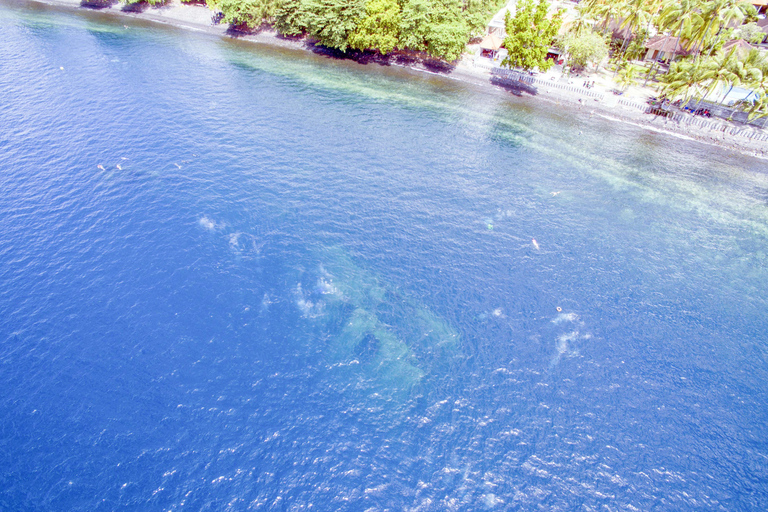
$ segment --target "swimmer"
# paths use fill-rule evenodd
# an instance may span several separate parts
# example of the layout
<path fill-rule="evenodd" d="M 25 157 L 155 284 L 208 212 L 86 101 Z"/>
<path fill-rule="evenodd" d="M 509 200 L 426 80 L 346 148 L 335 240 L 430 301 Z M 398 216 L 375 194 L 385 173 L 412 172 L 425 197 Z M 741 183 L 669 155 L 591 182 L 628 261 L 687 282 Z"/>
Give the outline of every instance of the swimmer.
<path fill-rule="evenodd" d="M 177 164 L 179 163 L 174 163 L 174 165 L 176 165 L 178 169 L 181 169 L 182 168 L 181 165 Z"/>
<path fill-rule="evenodd" d="M 117 164 L 116 166 L 118 170 L 122 170 L 122 166 L 121 168 L 120 164 Z"/>
<path fill-rule="evenodd" d="M 537 250 L 540 250 L 540 247 L 536 239 L 532 239 L 532 243 L 533 247 Z"/>
<path fill-rule="evenodd" d="M 561 192 L 562 191 L 557 191 L 555 192 L 551 192 L 551 195 L 554 197 L 560 194 Z"/>
<path fill-rule="evenodd" d="M 102 166 L 104 165 L 99 164 L 98 163 L 97 168 L 101 170 L 105 170 L 106 169 Z"/>

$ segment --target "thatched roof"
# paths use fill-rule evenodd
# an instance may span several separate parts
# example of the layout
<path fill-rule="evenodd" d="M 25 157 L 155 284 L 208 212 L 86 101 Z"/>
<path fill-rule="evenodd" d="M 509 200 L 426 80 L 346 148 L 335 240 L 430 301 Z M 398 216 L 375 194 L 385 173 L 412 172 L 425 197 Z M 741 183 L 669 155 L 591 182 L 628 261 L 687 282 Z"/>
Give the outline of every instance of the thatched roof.
<path fill-rule="evenodd" d="M 749 53 L 754 47 L 747 42 L 742 39 L 738 39 L 729 41 L 723 45 L 723 51 L 727 53 L 731 52 L 735 48 L 737 55 L 743 55 Z"/>
<path fill-rule="evenodd" d="M 683 46 L 682 44 L 678 44 L 678 38 L 668 35 L 664 36 L 660 35 L 659 36 L 655 36 L 647 40 L 644 47 L 649 50 L 657 50 L 665 53 L 672 54 L 677 47 L 676 55 L 688 55 L 689 53 Z"/>
<path fill-rule="evenodd" d="M 504 41 L 499 37 L 494 34 L 490 34 L 485 36 L 480 44 L 481 49 L 490 50 L 496 51 L 503 45 Z"/>

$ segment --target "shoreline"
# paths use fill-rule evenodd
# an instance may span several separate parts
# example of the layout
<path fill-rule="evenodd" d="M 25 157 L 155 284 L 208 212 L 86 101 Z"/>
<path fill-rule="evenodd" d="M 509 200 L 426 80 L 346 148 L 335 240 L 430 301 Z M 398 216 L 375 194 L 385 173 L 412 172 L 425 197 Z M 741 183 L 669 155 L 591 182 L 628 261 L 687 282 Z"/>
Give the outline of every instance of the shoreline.
<path fill-rule="evenodd" d="M 575 91 L 562 90 L 556 87 L 545 87 L 540 84 L 535 95 L 528 94 L 526 99 L 544 101 L 554 105 L 566 104 L 581 116 L 588 117 L 596 116 L 611 121 L 629 124 L 647 130 L 718 147 L 752 157 L 768 160 L 768 143 L 719 130 L 704 128 L 691 124 L 673 121 L 651 114 L 647 114 L 636 108 L 619 104 L 618 97 L 606 93 L 598 100 Z M 262 29 L 249 34 L 231 31 L 227 25 L 213 25 L 211 21 L 212 11 L 203 5 L 180 4 L 178 0 L 171 0 L 168 4 L 158 7 L 147 6 L 136 10 L 123 10 L 120 3 L 98 8 L 83 6 L 79 0 L 0 0 L 6 3 L 20 5 L 38 5 L 76 11 L 82 11 L 151 22 L 225 38 L 246 41 L 251 43 L 315 53 L 312 49 L 312 42 L 304 38 L 288 38 L 280 35 L 272 29 Z M 490 70 L 476 66 L 473 57 L 465 54 L 452 69 L 439 72 L 431 70 L 424 62 L 417 59 L 405 59 L 406 63 L 389 61 L 389 65 L 469 84 L 488 92 L 512 94 L 503 87 L 492 83 Z M 349 62 L 357 62 L 350 58 Z"/>

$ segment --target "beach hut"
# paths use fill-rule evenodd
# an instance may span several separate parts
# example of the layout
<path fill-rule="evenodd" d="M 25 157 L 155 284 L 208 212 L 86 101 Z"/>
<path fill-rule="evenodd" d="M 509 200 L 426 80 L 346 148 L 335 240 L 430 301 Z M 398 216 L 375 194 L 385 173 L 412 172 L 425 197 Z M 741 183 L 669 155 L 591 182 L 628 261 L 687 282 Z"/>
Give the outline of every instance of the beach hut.
<path fill-rule="evenodd" d="M 495 34 L 492 33 L 485 36 L 481 42 L 480 47 L 482 51 L 482 56 L 489 56 L 492 58 L 494 58 L 504 42 L 502 38 Z"/>
<path fill-rule="evenodd" d="M 644 60 L 659 61 L 671 61 L 678 56 L 682 56 L 691 54 L 679 42 L 679 38 L 668 35 L 659 35 L 651 38 L 646 41 L 645 46 L 647 52 Z"/>
<path fill-rule="evenodd" d="M 487 34 L 493 34 L 503 39 L 507 35 L 506 32 L 505 18 L 507 13 L 514 15 L 515 12 L 516 0 L 509 0 L 492 18 L 487 27 Z"/>
<path fill-rule="evenodd" d="M 727 54 L 735 49 L 736 54 L 738 57 L 742 57 L 748 54 L 754 47 L 747 42 L 742 39 L 738 39 L 729 41 L 723 45 L 723 51 Z"/>
<path fill-rule="evenodd" d="M 765 14 L 768 9 L 768 0 L 750 0 L 750 2 L 749 3 L 753 5 L 760 14 Z"/>
<path fill-rule="evenodd" d="M 757 20 L 757 24 L 763 32 L 765 34 L 764 41 L 768 38 L 768 17 Z"/>

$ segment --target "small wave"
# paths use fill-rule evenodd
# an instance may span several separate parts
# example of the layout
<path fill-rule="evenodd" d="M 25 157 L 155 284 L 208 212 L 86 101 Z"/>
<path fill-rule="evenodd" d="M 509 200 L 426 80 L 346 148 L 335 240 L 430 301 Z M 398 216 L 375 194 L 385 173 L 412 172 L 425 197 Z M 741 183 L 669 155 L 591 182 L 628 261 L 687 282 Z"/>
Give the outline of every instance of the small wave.
<path fill-rule="evenodd" d="M 551 322 L 555 324 L 559 324 L 565 322 L 574 322 L 578 321 L 579 316 L 575 313 L 571 312 L 569 313 L 561 313 L 556 316 Z"/>
<path fill-rule="evenodd" d="M 217 224 L 207 216 L 203 216 L 198 220 L 198 224 L 203 228 L 209 231 L 213 231 L 217 228 Z"/>

